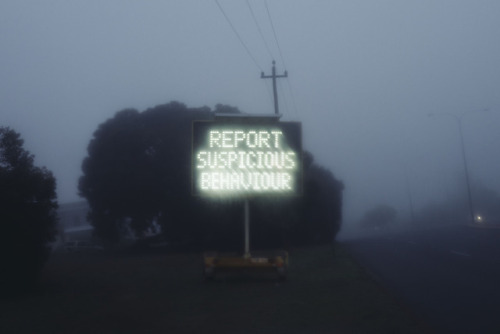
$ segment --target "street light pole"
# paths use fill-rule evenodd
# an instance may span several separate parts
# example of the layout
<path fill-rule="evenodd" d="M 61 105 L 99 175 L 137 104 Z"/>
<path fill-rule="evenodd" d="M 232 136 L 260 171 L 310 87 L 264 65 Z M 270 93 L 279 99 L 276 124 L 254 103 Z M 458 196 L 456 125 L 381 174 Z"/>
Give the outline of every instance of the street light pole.
<path fill-rule="evenodd" d="M 406 165 L 404 170 L 405 172 L 405 177 L 407 194 L 409 202 L 410 208 L 410 212 L 411 224 L 414 225 L 415 225 L 415 218 L 414 211 L 413 200 L 411 190 L 410 182 L 408 176 L 408 172 L 406 167 Z"/>
<path fill-rule="evenodd" d="M 462 156 L 465 174 L 467 193 L 468 203 L 471 222 L 473 225 L 475 222 L 474 212 L 472 199 L 470 185 L 468 167 L 466 157 L 464 141 L 462 129 L 462 118 L 464 114 L 457 116 L 450 113 L 443 112 L 438 114 L 442 114 L 447 115 L 453 117 L 457 121 L 459 130 L 460 139 Z M 429 116 L 433 116 L 435 114 L 429 114 Z"/>
<path fill-rule="evenodd" d="M 464 140 L 463 137 L 462 126 L 461 117 L 457 117 L 455 116 L 458 121 L 459 127 L 459 131 L 461 142 L 461 148 L 464 167 L 465 173 L 466 183 L 467 187 L 468 201 L 471 219 L 471 223 L 474 224 L 475 222 L 474 212 L 470 186 L 468 168 L 465 152 Z"/>

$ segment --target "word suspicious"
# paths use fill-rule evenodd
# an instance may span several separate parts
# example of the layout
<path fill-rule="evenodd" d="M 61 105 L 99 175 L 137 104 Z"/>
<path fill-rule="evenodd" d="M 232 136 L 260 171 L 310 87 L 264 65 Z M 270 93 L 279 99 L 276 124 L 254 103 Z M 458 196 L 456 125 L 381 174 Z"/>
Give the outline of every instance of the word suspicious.
<path fill-rule="evenodd" d="M 286 133 L 278 126 L 263 127 L 251 126 L 235 126 L 229 127 L 218 127 L 214 126 L 205 130 L 200 138 L 201 143 L 200 147 L 193 151 L 194 157 L 194 175 L 193 186 L 196 193 L 225 195 L 272 193 L 297 193 L 298 182 L 297 173 L 300 163 L 300 153 L 292 148 L 287 142 Z"/>

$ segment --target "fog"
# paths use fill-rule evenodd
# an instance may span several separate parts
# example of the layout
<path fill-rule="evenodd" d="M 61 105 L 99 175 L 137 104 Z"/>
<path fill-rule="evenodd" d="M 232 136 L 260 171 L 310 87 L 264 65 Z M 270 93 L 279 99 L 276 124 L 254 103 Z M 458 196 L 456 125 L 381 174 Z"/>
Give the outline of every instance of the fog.
<path fill-rule="evenodd" d="M 278 79 L 279 104 L 284 120 L 302 121 L 303 127 L 303 146 L 314 154 L 317 163 L 329 169 L 344 182 L 344 225 L 354 224 L 368 208 L 381 204 L 394 206 L 402 217 L 409 216 L 409 193 L 416 209 L 466 191 L 458 119 L 462 122 L 464 145 L 471 181 L 500 192 L 499 164 L 500 120 L 500 19 L 500 1 L 274 1 L 84 1 L 25 1 L 3 0 L 0 4 L 0 126 L 8 126 L 21 133 L 27 149 L 36 156 L 36 164 L 47 167 L 57 178 L 59 203 L 78 201 L 77 184 L 88 143 L 98 125 L 123 108 L 145 109 L 177 99 L 189 107 L 214 106 L 219 103 L 232 105 L 247 113 L 273 113 L 271 81 L 260 79 L 261 71 L 270 74 L 272 59 L 276 60 L 277 74 L 288 71 L 289 79 Z"/>

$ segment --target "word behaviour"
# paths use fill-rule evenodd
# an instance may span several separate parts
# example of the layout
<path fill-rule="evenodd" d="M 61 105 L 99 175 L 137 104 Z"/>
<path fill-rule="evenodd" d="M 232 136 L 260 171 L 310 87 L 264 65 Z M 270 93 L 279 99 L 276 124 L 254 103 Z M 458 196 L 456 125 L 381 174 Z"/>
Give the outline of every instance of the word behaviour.
<path fill-rule="evenodd" d="M 225 125 L 214 122 L 194 122 L 193 127 L 193 190 L 194 194 L 217 195 L 282 194 L 293 194 L 299 192 L 301 185 L 301 181 L 299 177 L 301 166 L 300 123 L 249 124 L 229 124 Z"/>

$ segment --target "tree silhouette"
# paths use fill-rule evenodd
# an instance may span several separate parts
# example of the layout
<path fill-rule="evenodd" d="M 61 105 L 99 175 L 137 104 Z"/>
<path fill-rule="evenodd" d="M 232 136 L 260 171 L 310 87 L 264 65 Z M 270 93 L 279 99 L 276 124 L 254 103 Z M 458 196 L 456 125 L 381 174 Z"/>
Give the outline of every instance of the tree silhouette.
<path fill-rule="evenodd" d="M 386 205 L 379 205 L 365 212 L 360 222 L 360 225 L 365 228 L 374 228 L 376 229 L 385 227 L 393 223 L 397 216 L 397 211 L 393 207 Z"/>
<path fill-rule="evenodd" d="M 213 113 L 240 113 L 237 108 L 220 104 L 213 111 L 206 107 L 198 108 L 188 108 L 179 102 L 172 102 L 140 112 L 130 109 L 121 111 L 98 127 L 88 147 L 88 156 L 84 160 L 82 166 L 83 173 L 79 185 L 80 194 L 88 200 L 90 208 L 89 219 L 94 226 L 96 235 L 110 242 L 117 242 L 129 228 L 139 237 L 154 221 L 160 225 L 165 238 L 170 242 L 189 242 L 197 247 L 230 249 L 240 247 L 243 239 L 242 221 L 243 217 L 242 202 L 234 199 L 227 199 L 219 202 L 191 196 L 191 133 L 193 120 L 213 120 Z M 252 245 L 269 247 L 279 239 L 287 239 L 289 243 L 300 244 L 331 242 L 340 227 L 341 217 L 341 197 L 343 186 L 329 171 L 314 164 L 312 155 L 304 151 L 304 196 L 293 198 L 266 198 L 252 200 L 251 206 L 252 224 Z"/>
<path fill-rule="evenodd" d="M 304 188 L 302 196 L 293 198 L 265 198 L 255 201 L 257 220 L 256 226 L 252 229 L 254 243 L 260 244 L 264 247 L 268 247 L 280 239 L 285 247 L 292 245 L 308 245 L 332 242 L 340 229 L 342 216 L 342 192 L 344 188 L 343 183 L 336 179 L 330 171 L 314 163 L 314 156 L 309 152 L 304 150 L 303 155 L 304 174 L 303 178 Z"/>
<path fill-rule="evenodd" d="M 52 173 L 45 168 L 34 167 L 33 156 L 23 148 L 23 141 L 18 133 L 9 128 L 0 127 L 0 227 L 3 231 L 0 235 L 0 248 L 2 271 L 0 278 L 0 290 L 6 290 L 15 291 L 26 287 L 26 284 L 35 282 L 50 253 L 50 242 L 55 240 L 57 217 L 56 212 L 57 206 L 55 187 L 56 183 Z"/>
<path fill-rule="evenodd" d="M 111 242 L 119 241 L 129 226 L 138 237 L 156 220 L 172 238 L 180 237 L 189 231 L 187 224 L 194 214 L 190 208 L 190 151 L 191 123 L 195 118 L 209 119 L 209 108 L 189 109 L 179 102 L 173 102 L 141 112 L 130 109 L 121 111 L 98 127 L 88 147 L 88 157 L 84 159 L 82 166 L 83 174 L 79 183 L 80 195 L 88 200 L 90 207 L 89 219 L 95 228 L 96 235 Z"/>

